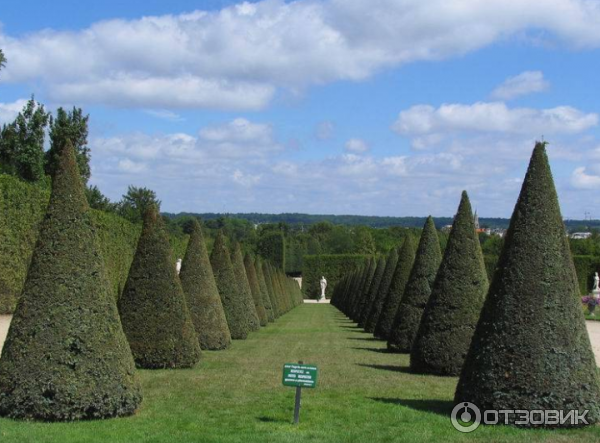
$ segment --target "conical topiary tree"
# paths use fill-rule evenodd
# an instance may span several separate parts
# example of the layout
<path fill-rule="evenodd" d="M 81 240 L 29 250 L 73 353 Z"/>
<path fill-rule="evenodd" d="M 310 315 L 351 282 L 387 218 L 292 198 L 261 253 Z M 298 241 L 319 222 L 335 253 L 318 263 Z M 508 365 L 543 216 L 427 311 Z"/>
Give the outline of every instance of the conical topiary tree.
<path fill-rule="evenodd" d="M 365 332 L 373 333 L 377 324 L 384 303 L 397 267 L 398 261 L 398 251 L 394 247 L 388 255 L 386 261 L 386 265 L 379 288 L 372 303 L 371 312 L 369 313 L 365 322 Z"/>
<path fill-rule="evenodd" d="M 208 255 L 201 228 L 198 222 L 194 219 L 191 234 L 181 268 L 180 277 L 186 300 L 201 348 L 208 350 L 220 350 L 228 348 L 231 342 L 231 336 Z"/>
<path fill-rule="evenodd" d="M 600 415 L 600 392 L 598 373 L 580 305 L 578 284 L 544 144 L 537 142 L 512 217 L 498 265 L 457 386 L 455 402 L 474 402 L 481 410 L 532 410 L 587 411 L 586 420 L 590 423 L 598 422 Z M 567 422 L 561 426 L 572 426 Z"/>
<path fill-rule="evenodd" d="M 260 321 L 258 317 L 245 268 L 243 255 L 240 244 L 236 242 L 233 247 L 233 250 L 231 256 L 231 260 L 236 281 L 243 296 L 244 308 L 244 312 L 246 316 L 250 331 L 256 331 L 260 329 Z"/>
<path fill-rule="evenodd" d="M 263 270 L 262 262 L 259 257 L 256 257 L 255 263 L 255 267 L 258 279 L 261 295 L 266 312 L 267 316 L 269 322 L 274 322 L 275 318 L 273 306 L 272 306 Z"/>
<path fill-rule="evenodd" d="M 68 143 L 61 151 L 57 169 L 52 184 L 52 193 L 46 215 L 43 221 L 21 296 L 12 320 L 0 361 L 0 415 L 22 419 L 36 419 L 50 421 L 106 418 L 131 414 L 136 410 L 142 399 L 140 387 L 136 379 L 134 362 L 121 325 L 115 301 L 111 294 L 94 226 L 78 170 L 72 145 Z"/>
<path fill-rule="evenodd" d="M 263 265 L 263 271 L 265 279 L 269 297 L 273 308 L 275 319 L 279 318 L 282 314 L 277 295 L 274 288 L 273 283 L 271 268 L 268 262 L 264 261 L 262 265 Z"/>
<path fill-rule="evenodd" d="M 442 257 L 437 232 L 431 215 L 426 221 L 422 232 L 416 255 L 404 292 L 398 302 L 396 314 L 388 333 L 388 350 L 395 352 L 408 353 L 410 352 L 420 324 L 423 312 L 431 294 L 432 289 Z"/>
<path fill-rule="evenodd" d="M 350 309 L 348 315 L 353 321 L 357 322 L 365 295 L 369 288 L 375 271 L 377 261 L 375 258 L 371 258 L 364 268 L 364 271 L 359 282 L 355 293 L 351 302 Z"/>
<path fill-rule="evenodd" d="M 366 323 L 367 317 L 372 307 L 374 301 L 378 293 L 386 266 L 386 260 L 385 256 L 381 256 L 378 261 L 376 269 L 372 280 L 365 298 L 364 299 L 359 318 L 358 325 L 359 327 L 364 328 Z"/>
<path fill-rule="evenodd" d="M 212 268 L 225 313 L 232 339 L 246 339 L 249 332 L 249 327 L 245 301 L 240 291 L 239 286 L 236 280 L 228 249 L 225 243 L 225 238 L 221 229 L 217 235 L 210 258 Z"/>
<path fill-rule="evenodd" d="M 398 261 L 391 283 L 387 292 L 382 311 L 375 329 L 374 334 L 377 338 L 388 339 L 391 330 L 398 312 L 398 307 L 404 294 L 406 285 L 408 281 L 415 257 L 415 251 L 411 237 L 407 236 L 400 250 Z"/>
<path fill-rule="evenodd" d="M 148 369 L 193 367 L 199 360 L 201 355 L 198 339 L 175 266 L 175 262 L 164 223 L 155 206 L 151 206 L 145 213 L 142 232 L 123 292 L 118 304 L 122 323 L 137 366 Z"/>
<path fill-rule="evenodd" d="M 474 332 L 488 287 L 488 281 L 479 240 L 475 228 L 471 207 L 467 193 L 463 191 L 461 201 L 452 228 L 441 264 L 436 277 L 430 298 L 425 308 L 417 334 L 411 350 L 410 367 L 413 372 L 443 375 L 459 375 Z"/>
<path fill-rule="evenodd" d="M 263 299 L 253 258 L 248 253 L 244 258 L 244 265 L 250 286 L 255 307 L 261 326 L 266 326 L 268 323 L 267 313 L 263 303 Z"/>

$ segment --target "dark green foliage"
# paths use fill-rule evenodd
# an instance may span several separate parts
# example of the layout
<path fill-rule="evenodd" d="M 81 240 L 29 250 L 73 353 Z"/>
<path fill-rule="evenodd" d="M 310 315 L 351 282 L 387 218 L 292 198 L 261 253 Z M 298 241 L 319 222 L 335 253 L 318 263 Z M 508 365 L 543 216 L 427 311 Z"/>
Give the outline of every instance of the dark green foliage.
<path fill-rule="evenodd" d="M 464 190 L 461 200 L 442 260 L 411 351 L 410 366 L 412 371 L 419 373 L 428 373 L 442 375 L 459 375 L 475 329 L 488 287 L 488 282 L 480 244 L 474 225 L 473 215 L 467 194 Z"/>
<path fill-rule="evenodd" d="M 73 148 L 68 145 L 62 150 L 52 187 L 51 199 L 41 229 L 20 301 L 14 315 L 0 361 L 0 414 L 8 417 L 51 421 L 104 418 L 132 414 L 141 402 L 141 391 L 135 376 L 135 366 L 120 322 L 115 300 L 111 295 L 92 219 L 75 161 Z"/>
<path fill-rule="evenodd" d="M 222 302 L 232 339 L 246 339 L 249 332 L 249 327 L 247 314 L 245 311 L 245 301 L 239 287 L 230 258 L 230 256 L 223 233 L 219 231 L 214 244 L 210 259 L 211 264 L 217 286 Z"/>
<path fill-rule="evenodd" d="M 180 274 L 181 283 L 186 297 L 186 301 L 201 348 L 207 350 L 219 350 L 228 348 L 231 342 L 231 336 L 214 277 L 200 225 L 194 220 L 186 253 L 182 263 Z"/>
<path fill-rule="evenodd" d="M 269 230 L 262 233 L 261 234 L 258 240 L 257 248 L 257 252 L 259 255 L 272 263 L 280 269 L 285 269 L 285 264 L 286 248 L 285 239 L 282 232 L 278 230 Z"/>
<path fill-rule="evenodd" d="M 600 389 L 597 369 L 580 304 L 578 285 L 551 172 L 543 143 L 537 143 L 514 211 L 496 272 L 469 350 L 456 392 L 455 402 L 472 402 L 482 409 L 567 410 L 589 411 L 586 418 L 589 423 L 596 423 L 600 416 Z"/>
<path fill-rule="evenodd" d="M 255 261 L 255 267 L 260 290 L 261 296 L 263 301 L 263 305 L 265 309 L 267 316 L 268 322 L 273 322 L 275 319 L 275 315 L 273 306 L 272 306 L 267 285 L 264 274 L 263 270 L 263 266 L 261 261 L 258 256 Z"/>
<path fill-rule="evenodd" d="M 498 259 L 498 256 L 490 255 L 484 255 L 484 262 L 486 269 L 486 274 L 488 278 L 489 281 L 491 281 L 495 272 L 496 267 Z"/>
<path fill-rule="evenodd" d="M 347 273 L 362 266 L 370 256 L 351 254 L 341 254 L 339 255 L 314 255 L 304 257 L 303 282 L 303 291 L 307 298 L 319 299 L 321 291 L 319 282 L 322 276 L 326 278 L 328 283 L 328 287 L 331 291 L 340 279 Z"/>
<path fill-rule="evenodd" d="M 181 368 L 194 366 L 200 360 L 200 346 L 186 302 L 182 287 L 175 268 L 175 263 L 163 222 L 156 209 L 151 206 L 146 213 L 142 231 L 124 290 L 119 302 L 119 310 L 124 330 L 128 340 L 137 366 L 146 369 L 168 368 Z"/>
<path fill-rule="evenodd" d="M 262 265 L 263 274 L 265 279 L 267 290 L 270 302 L 272 307 L 274 318 L 276 319 L 281 316 L 282 313 L 279 305 L 273 284 L 272 272 L 269 263 L 265 261 Z"/>
<path fill-rule="evenodd" d="M 6 66 L 6 62 L 7 60 L 1 48 L 0 51 L 0 70 Z"/>
<path fill-rule="evenodd" d="M 411 237 L 407 237 L 400 251 L 397 265 L 391 282 L 389 286 L 379 319 L 374 332 L 375 336 L 382 339 L 388 339 L 398 313 L 398 308 L 404 295 L 406 286 L 412 269 L 415 257 L 415 251 Z M 435 227 L 431 224 L 435 234 Z"/>
<path fill-rule="evenodd" d="M 32 97 L 12 123 L 4 125 L 0 132 L 0 172 L 11 174 L 32 182 L 42 180 L 45 174 L 44 169 L 44 147 L 45 131 L 51 114 L 45 112 L 43 105 L 36 103 Z"/>
<path fill-rule="evenodd" d="M 240 244 L 236 242 L 233 246 L 233 250 L 231 256 L 231 260 L 236 280 L 243 298 L 244 308 L 244 312 L 246 316 L 250 331 L 256 331 L 260 329 L 260 320 L 259 320 L 251 290 L 244 264 L 244 260 Z"/>
<path fill-rule="evenodd" d="M 413 265 L 403 294 L 396 294 L 398 304 L 396 313 L 388 333 L 388 349 L 395 352 L 409 353 L 417 334 L 423 312 L 430 297 L 432 288 L 442 259 L 438 236 L 432 219 L 430 216 L 425 223 Z"/>
<path fill-rule="evenodd" d="M 102 193 L 98 187 L 94 185 L 86 187 L 86 196 L 89 206 L 93 209 L 108 212 L 116 213 L 117 209 L 117 204 L 112 202 Z"/>
<path fill-rule="evenodd" d="M 398 260 L 398 251 L 394 248 L 387 257 L 386 262 L 386 266 L 377 292 L 374 299 L 369 313 L 365 322 L 365 332 L 374 333 L 376 327 L 391 284 L 397 268 Z"/>
<path fill-rule="evenodd" d="M 593 277 L 595 272 L 600 272 L 600 257 L 587 255 L 574 255 L 573 259 L 578 280 L 578 286 L 581 294 L 589 294 L 593 286 Z"/>
<path fill-rule="evenodd" d="M 13 313 L 18 297 L 22 290 L 28 268 L 39 231 L 39 226 L 47 208 L 49 191 L 45 186 L 29 184 L 11 176 L 0 175 L 0 314 Z M 123 289 L 134 254 L 140 231 L 139 226 L 133 225 L 121 217 L 104 212 L 92 210 L 90 212 L 97 230 L 101 250 L 113 295 L 116 300 Z M 184 243 L 182 238 L 172 238 L 175 244 Z"/>
<path fill-rule="evenodd" d="M 359 317 L 366 297 L 367 297 L 369 289 L 377 267 L 377 261 L 375 258 L 371 258 L 365 268 L 365 272 L 361 279 L 359 288 L 356 292 L 355 298 L 352 303 L 349 313 L 350 318 L 357 323 Z"/>
<path fill-rule="evenodd" d="M 74 107 L 71 111 L 65 111 L 61 106 L 57 111 L 56 117 L 50 117 L 50 130 L 49 134 L 50 142 L 50 149 L 45 153 L 46 159 L 45 169 L 47 174 L 53 175 L 57 164 L 57 160 L 60 156 L 61 151 L 67 142 L 71 143 L 75 150 L 78 167 L 83 182 L 85 185 L 91 176 L 90 161 L 90 150 L 87 146 L 88 128 L 89 115 L 84 115 L 82 109 Z"/>
<path fill-rule="evenodd" d="M 144 215 L 149 208 L 153 206 L 160 210 L 161 201 L 157 197 L 155 192 L 149 189 L 142 187 L 129 186 L 127 192 L 119 203 L 117 210 L 120 215 L 133 223 L 137 223 L 141 222 Z"/>
<path fill-rule="evenodd" d="M 378 259 L 375 272 L 372 280 L 363 302 L 358 319 L 358 326 L 364 329 L 367 318 L 380 287 L 386 267 L 386 260 L 384 256 L 382 256 Z"/>
<path fill-rule="evenodd" d="M 255 307 L 261 326 L 266 326 L 268 323 L 268 318 L 266 310 L 264 306 L 263 298 L 254 261 L 250 254 L 246 254 L 244 258 L 244 265 L 250 286 Z"/>

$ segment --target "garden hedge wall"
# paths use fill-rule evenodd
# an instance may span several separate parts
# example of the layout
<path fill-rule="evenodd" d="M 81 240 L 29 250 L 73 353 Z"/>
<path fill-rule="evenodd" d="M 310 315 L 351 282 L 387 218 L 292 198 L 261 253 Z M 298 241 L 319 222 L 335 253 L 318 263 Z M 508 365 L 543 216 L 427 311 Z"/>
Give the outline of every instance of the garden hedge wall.
<path fill-rule="evenodd" d="M 19 295 L 23 286 L 41 221 L 44 216 L 50 193 L 49 186 L 26 183 L 12 176 L 0 174 L 0 314 L 9 314 L 13 312 Z M 134 254 L 141 227 L 130 222 L 115 214 L 92 210 L 97 224 L 102 251 L 114 296 L 118 298 L 124 286 Z M 184 256 L 189 235 L 179 237 L 171 236 L 170 241 L 173 248 L 175 257 L 180 258 Z"/>
<path fill-rule="evenodd" d="M 285 239 L 281 231 L 267 231 L 262 233 L 258 241 L 257 248 L 258 254 L 277 267 L 283 270 L 286 270 L 286 246 Z"/>
<path fill-rule="evenodd" d="M 320 298 L 320 282 L 321 276 L 325 276 L 328 283 L 326 294 L 328 297 L 333 293 L 333 289 L 343 276 L 364 265 L 371 256 L 358 254 L 346 254 L 324 255 L 308 255 L 304 256 L 303 263 L 302 287 L 305 298 L 316 299 Z"/>
<path fill-rule="evenodd" d="M 578 279 L 579 287 L 581 294 L 588 294 L 591 290 L 593 286 L 593 277 L 595 272 L 600 272 L 600 256 L 584 255 L 573 255 L 574 264 L 575 266 Z M 491 283 L 496 264 L 498 260 L 498 257 L 494 255 L 485 255 L 484 258 L 486 269 L 490 283 Z"/>

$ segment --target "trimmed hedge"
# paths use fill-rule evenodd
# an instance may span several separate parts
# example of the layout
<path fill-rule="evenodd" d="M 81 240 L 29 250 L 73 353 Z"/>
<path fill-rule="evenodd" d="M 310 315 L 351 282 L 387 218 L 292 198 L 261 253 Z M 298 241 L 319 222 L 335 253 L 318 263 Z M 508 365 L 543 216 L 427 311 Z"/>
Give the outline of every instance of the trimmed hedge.
<path fill-rule="evenodd" d="M 68 421 L 84 419 L 97 419 L 133 414 L 142 400 L 140 385 L 136 379 L 134 362 L 122 328 L 114 298 L 110 294 L 103 261 L 100 256 L 96 230 L 85 195 L 72 146 L 68 143 L 61 152 L 52 187 L 52 194 L 36 245 L 22 295 L 13 318 L 0 361 L 0 415 L 13 418 L 52 421 Z"/>
<path fill-rule="evenodd" d="M 257 249 L 257 253 L 262 257 L 273 264 L 277 267 L 283 270 L 286 268 L 286 243 L 282 231 L 264 231 L 258 239 Z"/>
<path fill-rule="evenodd" d="M 145 369 L 184 368 L 193 367 L 200 359 L 201 355 L 199 342 L 187 304 L 182 286 L 174 265 L 175 260 L 169 242 L 165 226 L 155 207 L 151 207 L 145 212 L 142 232 L 124 290 L 118 304 L 122 324 L 137 366 Z"/>
<path fill-rule="evenodd" d="M 231 343 L 231 336 L 220 297 L 217 287 L 204 240 L 202 229 L 195 218 L 192 223 L 192 231 L 187 251 L 183 260 L 180 275 L 181 282 L 186 298 L 187 305 L 191 315 L 201 348 L 207 350 L 219 350 L 228 348 Z"/>
<path fill-rule="evenodd" d="M 593 424 L 600 420 L 600 387 L 598 373 L 579 298 L 579 288 L 551 171 L 543 143 L 536 143 L 511 221 L 495 275 L 473 336 L 455 394 L 455 403 L 471 402 L 483 410 L 530 410 L 587 411 L 586 423 Z M 529 426 L 568 427 L 575 425 L 583 427 L 584 423 L 556 423 L 529 424 Z M 514 423 L 518 415 L 508 414 L 508 423 Z"/>
<path fill-rule="evenodd" d="M 12 176 L 0 174 L 0 315 L 13 313 L 24 283 L 41 222 L 46 211 L 50 194 L 50 189 L 43 184 L 30 184 Z M 133 224 L 118 215 L 95 210 L 89 210 L 97 228 L 97 233 L 112 294 L 117 299 L 124 288 L 142 226 Z M 182 236 L 170 236 L 170 242 L 176 257 L 184 257 L 189 236 Z"/>
<path fill-rule="evenodd" d="M 304 257 L 302 289 L 306 298 L 312 299 L 316 299 L 320 298 L 320 282 L 321 276 L 325 276 L 328 283 L 326 294 L 331 293 L 338 282 L 343 276 L 364 265 L 371 256 L 356 254 L 339 254 L 337 255 L 308 255 Z"/>

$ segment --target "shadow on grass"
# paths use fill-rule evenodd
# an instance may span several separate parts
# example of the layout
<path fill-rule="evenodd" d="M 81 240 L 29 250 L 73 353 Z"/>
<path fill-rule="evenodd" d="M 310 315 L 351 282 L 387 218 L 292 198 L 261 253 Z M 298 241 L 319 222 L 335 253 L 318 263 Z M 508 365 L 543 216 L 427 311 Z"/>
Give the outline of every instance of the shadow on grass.
<path fill-rule="evenodd" d="M 289 421 L 284 419 L 272 417 L 264 416 L 261 416 L 257 417 L 257 419 L 258 421 L 268 423 L 288 423 Z"/>
<path fill-rule="evenodd" d="M 357 363 L 358 366 L 388 371 L 412 374 L 410 367 L 405 366 L 389 365 L 369 364 L 365 364 Z"/>
<path fill-rule="evenodd" d="M 372 400 L 384 403 L 404 406 L 414 410 L 434 413 L 446 417 L 450 417 L 454 404 L 452 401 L 436 400 L 405 399 L 368 397 Z"/>
<path fill-rule="evenodd" d="M 362 350 L 374 352 L 379 353 L 391 353 L 385 348 L 376 348 L 358 347 L 353 347 L 352 349 L 358 350 Z"/>
<path fill-rule="evenodd" d="M 379 342 L 380 341 L 385 341 L 374 337 L 349 337 L 346 339 L 350 340 L 354 340 L 369 341 L 375 341 Z"/>

